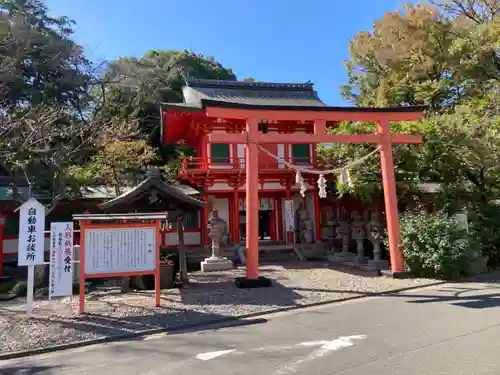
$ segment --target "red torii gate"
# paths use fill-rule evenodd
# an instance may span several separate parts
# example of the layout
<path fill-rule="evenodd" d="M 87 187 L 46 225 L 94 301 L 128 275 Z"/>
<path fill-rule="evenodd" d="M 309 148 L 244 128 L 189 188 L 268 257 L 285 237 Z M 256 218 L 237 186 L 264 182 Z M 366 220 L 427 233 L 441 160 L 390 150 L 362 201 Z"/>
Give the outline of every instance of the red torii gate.
<path fill-rule="evenodd" d="M 422 136 L 390 134 L 390 121 L 417 121 L 423 118 L 422 107 L 380 108 L 333 107 L 315 108 L 311 110 L 288 107 L 239 105 L 230 103 L 223 105 L 219 102 L 212 106 L 207 102 L 205 110 L 207 117 L 246 120 L 246 131 L 238 134 L 209 134 L 209 143 L 227 143 L 245 144 L 246 172 L 246 280 L 239 280 L 239 286 L 246 287 L 258 286 L 262 284 L 269 285 L 268 281 L 259 278 L 258 207 L 258 157 L 259 149 L 257 144 L 275 143 L 365 143 L 376 144 L 380 146 L 381 167 L 384 195 L 390 257 L 392 272 L 396 274 L 404 271 L 404 260 L 400 245 L 400 236 L 394 168 L 392 153 L 392 144 L 422 144 Z M 264 134 L 258 131 L 258 120 L 297 121 L 314 121 L 314 134 Z M 359 134 L 353 135 L 327 134 L 326 121 L 357 121 L 378 123 L 376 134 Z"/>

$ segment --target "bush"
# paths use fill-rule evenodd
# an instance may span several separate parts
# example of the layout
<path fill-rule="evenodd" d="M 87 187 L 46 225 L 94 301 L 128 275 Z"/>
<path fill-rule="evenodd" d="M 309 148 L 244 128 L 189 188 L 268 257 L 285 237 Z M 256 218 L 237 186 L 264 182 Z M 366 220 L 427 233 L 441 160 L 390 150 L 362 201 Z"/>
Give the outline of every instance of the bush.
<path fill-rule="evenodd" d="M 443 212 L 429 214 L 422 212 L 408 212 L 401 215 L 400 226 L 403 250 L 407 269 L 418 276 L 450 279 L 466 275 L 476 247 L 474 241 L 466 231 L 462 229 L 454 219 Z"/>
<path fill-rule="evenodd" d="M 488 257 L 488 266 L 495 268 L 500 267 L 500 207 L 490 203 L 477 205 L 470 209 L 468 213 L 469 223 L 469 232 L 479 246 L 481 255 Z"/>

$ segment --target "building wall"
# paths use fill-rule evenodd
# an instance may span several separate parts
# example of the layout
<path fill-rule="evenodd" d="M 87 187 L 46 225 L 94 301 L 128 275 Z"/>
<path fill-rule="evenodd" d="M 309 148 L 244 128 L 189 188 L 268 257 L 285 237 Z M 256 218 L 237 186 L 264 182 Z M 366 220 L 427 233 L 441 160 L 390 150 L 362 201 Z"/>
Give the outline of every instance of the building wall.
<path fill-rule="evenodd" d="M 288 156 L 289 160 L 293 154 L 292 150 L 293 146 L 290 144 L 270 144 L 268 145 L 263 145 L 263 147 L 270 151 L 272 154 L 277 155 L 280 159 L 284 159 Z M 234 148 L 229 144 L 229 157 L 232 164 L 237 157 L 240 168 L 244 168 L 245 153 L 244 144 L 238 144 Z M 284 163 L 277 161 L 268 155 L 261 151 L 259 154 L 259 164 L 260 168 L 278 168 L 283 169 L 286 167 Z M 209 168 L 216 169 L 230 169 L 234 167 L 223 163 L 220 165 L 214 164 L 213 161 L 209 164 Z M 206 148 L 208 160 L 212 160 L 212 143 L 207 143 Z M 315 149 L 313 144 L 309 144 L 309 153 L 312 162 L 315 158 L 313 155 Z M 212 133 L 217 134 L 225 134 L 225 130 L 213 130 Z M 307 132 L 301 131 L 295 131 L 296 134 L 304 134 Z M 312 163 L 301 163 L 305 166 L 310 166 Z M 268 132 L 273 134 L 273 131 Z"/>
<path fill-rule="evenodd" d="M 316 222 L 314 202 L 314 198 L 312 192 L 307 192 L 305 198 L 304 198 L 297 192 L 291 195 L 294 202 L 294 207 L 296 211 L 299 207 L 300 203 L 305 199 L 306 208 L 309 214 L 309 217 L 313 224 L 313 230 L 316 234 Z M 274 218 L 274 223 L 277 234 L 279 225 L 278 221 L 279 217 L 276 210 L 279 207 L 276 201 L 281 200 L 282 220 L 282 239 L 286 239 L 285 216 L 285 209 L 284 204 L 285 198 L 284 193 L 274 193 L 274 196 L 269 197 L 272 202 L 272 206 L 275 213 Z M 225 220 L 229 226 L 229 198 L 216 198 L 218 197 L 210 194 L 209 199 L 212 209 L 217 209 L 220 217 Z M 241 211 L 241 201 L 245 198 L 240 198 L 239 206 Z"/>

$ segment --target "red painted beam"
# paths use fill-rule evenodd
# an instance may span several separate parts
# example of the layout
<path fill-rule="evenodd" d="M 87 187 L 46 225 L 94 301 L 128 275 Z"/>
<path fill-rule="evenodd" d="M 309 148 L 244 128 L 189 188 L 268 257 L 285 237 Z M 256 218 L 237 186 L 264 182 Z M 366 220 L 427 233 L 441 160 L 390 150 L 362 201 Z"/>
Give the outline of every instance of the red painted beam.
<path fill-rule="evenodd" d="M 357 111 L 353 110 L 339 111 L 278 110 L 248 109 L 233 108 L 207 107 L 205 112 L 207 117 L 246 120 L 249 118 L 253 118 L 265 120 L 292 121 L 310 121 L 315 119 L 325 121 L 358 121 L 367 122 L 390 121 L 415 121 L 423 119 L 423 114 L 419 111 L 398 112 L 398 111 L 391 112 L 371 111 Z"/>
<path fill-rule="evenodd" d="M 362 143 L 377 144 L 381 142 L 380 136 L 376 134 L 288 134 L 257 134 L 252 136 L 252 141 L 263 144 L 268 143 L 280 144 L 283 143 L 301 144 L 320 143 Z M 234 143 L 239 144 L 243 144 L 247 143 L 247 132 L 241 133 L 231 133 L 225 134 L 211 133 L 208 137 L 210 143 L 218 143 L 229 144 Z M 396 134 L 391 136 L 391 142 L 394 144 L 418 144 L 422 143 L 422 137 L 413 135 L 400 135 Z"/>

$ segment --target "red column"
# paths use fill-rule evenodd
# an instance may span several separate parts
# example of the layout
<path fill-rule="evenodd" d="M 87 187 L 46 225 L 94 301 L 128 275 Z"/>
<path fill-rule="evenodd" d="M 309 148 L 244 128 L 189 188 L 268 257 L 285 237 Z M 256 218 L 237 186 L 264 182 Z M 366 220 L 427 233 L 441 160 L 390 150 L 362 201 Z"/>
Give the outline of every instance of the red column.
<path fill-rule="evenodd" d="M 259 188 L 258 183 L 258 154 L 259 150 L 257 144 L 249 142 L 245 145 L 246 163 L 246 247 L 247 251 L 246 268 L 246 275 L 247 279 L 257 280 L 259 276 L 259 248 L 258 225 L 258 192 Z M 246 131 L 251 140 L 252 135 L 258 132 L 258 120 L 249 117 L 246 126 Z"/>
<path fill-rule="evenodd" d="M 3 245 L 4 227 L 6 222 L 6 218 L 7 217 L 0 215 L 0 277 L 4 276 L 3 275 L 3 258 L 4 254 Z"/>
<path fill-rule="evenodd" d="M 315 219 L 316 237 L 316 241 L 320 241 L 322 240 L 321 221 L 321 213 L 320 200 L 319 195 L 317 191 L 316 190 L 313 194 L 314 199 Z"/>
<path fill-rule="evenodd" d="M 235 188 L 233 195 L 233 217 L 234 227 L 233 225 L 234 233 L 234 237 L 233 242 L 237 244 L 241 243 L 240 242 L 240 230 L 239 209 L 239 193 L 237 188 Z"/>
<path fill-rule="evenodd" d="M 400 234 L 395 180 L 394 165 L 392 154 L 392 143 L 390 137 L 390 126 L 388 121 L 384 120 L 377 123 L 377 133 L 381 136 L 380 145 L 381 168 L 384 194 L 385 208 L 387 224 L 388 237 L 391 266 L 393 272 L 404 272 L 404 262 L 400 240 Z"/>
<path fill-rule="evenodd" d="M 208 219 L 208 196 L 204 194 L 203 199 L 204 203 L 205 201 L 205 205 L 202 210 L 201 219 L 202 219 L 200 224 L 201 226 L 201 244 L 204 246 L 208 245 L 208 235 L 207 231 Z"/>
<path fill-rule="evenodd" d="M 283 239 L 283 215 L 282 210 L 283 212 L 281 196 L 279 197 L 275 200 L 276 204 L 276 208 L 278 221 L 278 233 L 277 237 L 278 241 L 282 241 Z"/>
<path fill-rule="evenodd" d="M 294 241 L 294 233 L 292 232 L 286 232 L 286 237 L 287 235 L 286 242 L 288 244 L 293 243 Z M 285 193 L 285 198 L 286 200 L 290 200 L 291 198 L 291 189 L 289 185 L 287 185 Z"/>
<path fill-rule="evenodd" d="M 209 143 L 208 142 L 207 137 L 206 135 L 201 138 L 201 147 L 202 169 L 207 169 L 208 167 L 208 147 L 210 147 Z"/>
<path fill-rule="evenodd" d="M 270 201 L 273 202 L 273 207 L 270 214 L 270 236 L 272 241 L 276 241 L 277 240 L 276 233 L 276 215 L 275 211 L 276 209 L 276 205 L 274 201 L 274 198 L 269 198 Z"/>
<path fill-rule="evenodd" d="M 228 229 L 230 234 L 230 238 L 233 243 L 234 243 L 234 215 L 232 214 L 234 211 L 234 204 L 233 197 L 228 197 Z"/>

